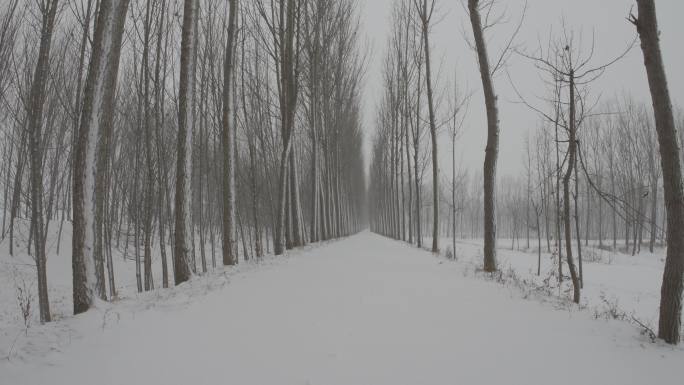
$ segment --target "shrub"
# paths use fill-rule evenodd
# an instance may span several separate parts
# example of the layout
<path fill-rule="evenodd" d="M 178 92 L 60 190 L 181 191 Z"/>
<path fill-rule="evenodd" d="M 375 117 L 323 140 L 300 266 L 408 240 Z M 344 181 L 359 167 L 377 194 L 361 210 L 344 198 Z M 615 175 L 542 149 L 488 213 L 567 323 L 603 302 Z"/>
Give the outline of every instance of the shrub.
<path fill-rule="evenodd" d="M 444 253 L 445 258 L 449 260 L 456 260 L 454 252 L 451 246 L 447 246 Z"/>

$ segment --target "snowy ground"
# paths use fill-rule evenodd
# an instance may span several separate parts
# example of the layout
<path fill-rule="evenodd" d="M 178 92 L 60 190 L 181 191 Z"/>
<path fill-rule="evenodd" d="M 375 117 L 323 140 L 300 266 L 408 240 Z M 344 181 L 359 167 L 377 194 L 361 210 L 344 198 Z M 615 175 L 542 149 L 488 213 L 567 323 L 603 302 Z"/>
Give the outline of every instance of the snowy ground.
<path fill-rule="evenodd" d="M 641 253 L 634 256 L 596 247 L 590 243 L 588 247 L 582 243 L 584 285 L 581 296 L 581 305 L 598 317 L 606 316 L 613 311 L 632 321 L 635 319 L 654 330 L 657 326 L 661 284 L 664 267 L 665 252 L 664 248 L 656 248 L 653 254 L 649 253 L 647 247 L 643 247 Z M 545 242 L 542 240 L 541 274 L 537 276 L 538 257 L 535 238 L 531 243 L 532 248 L 528 251 L 510 250 L 511 240 L 499 240 L 497 254 L 500 269 L 506 273 L 512 271 L 520 278 L 529 281 L 533 286 L 544 287 L 558 297 L 572 299 L 571 283 L 564 254 L 563 273 L 565 277 L 564 285 L 558 291 L 557 276 L 557 260 L 547 251 Z M 459 260 L 473 266 L 482 266 L 482 240 L 458 240 L 456 250 Z M 442 244 L 443 248 L 451 244 L 451 240 L 443 239 Z M 577 265 L 577 252 L 573 244 L 573 251 Z"/>
<path fill-rule="evenodd" d="M 558 299 L 528 298 L 519 288 L 490 281 L 475 272 L 468 260 L 453 263 L 398 242 L 391 241 L 367 232 L 348 239 L 293 252 L 288 257 L 268 259 L 260 264 L 243 264 L 237 269 L 209 274 L 173 289 L 132 296 L 77 317 L 65 317 L 46 326 L 33 326 L 15 353 L 0 361 L 0 384 L 220 384 L 452 384 L 646 384 L 679 383 L 683 375 L 684 349 L 653 343 L 628 322 L 595 318 L 591 310 L 581 310 Z M 479 247 L 464 245 L 462 252 L 471 246 L 476 259 Z"/>
<path fill-rule="evenodd" d="M 54 328 L 67 328 L 63 322 L 57 322 L 41 328 L 39 324 L 35 260 L 27 254 L 28 221 L 18 219 L 15 232 L 15 257 L 9 256 L 9 240 L 7 236 L 0 244 L 0 360 L 15 360 L 28 359 L 49 349 L 56 349 L 65 344 L 60 338 L 65 337 L 63 333 L 53 332 Z M 48 241 L 46 243 L 49 299 L 52 318 L 57 321 L 71 318 L 73 313 L 71 250 L 71 229 L 70 222 L 65 222 L 60 243 L 60 253 L 57 253 L 59 222 L 50 222 Z M 124 255 L 115 250 L 113 261 L 117 288 L 119 297 L 135 302 L 141 297 L 152 295 L 164 295 L 158 291 L 153 294 L 138 294 L 135 279 L 135 264 L 132 258 L 133 247 L 129 247 L 128 257 L 124 260 Z M 153 267 L 155 285 L 161 286 L 161 262 L 158 249 L 156 250 Z M 27 330 L 20 308 L 18 298 L 21 289 L 24 304 L 30 301 L 30 309 L 28 319 L 29 326 Z"/>

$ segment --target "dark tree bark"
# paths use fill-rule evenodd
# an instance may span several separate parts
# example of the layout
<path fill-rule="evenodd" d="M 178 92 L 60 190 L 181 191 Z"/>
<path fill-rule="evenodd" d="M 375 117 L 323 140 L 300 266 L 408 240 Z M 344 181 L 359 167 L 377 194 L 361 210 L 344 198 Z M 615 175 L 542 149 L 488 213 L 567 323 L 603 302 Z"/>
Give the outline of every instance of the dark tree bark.
<path fill-rule="evenodd" d="M 489 272 L 497 270 L 496 245 L 496 214 L 495 210 L 496 198 L 496 172 L 499 142 L 499 124 L 497 98 L 494 89 L 488 55 L 479 8 L 480 0 L 468 0 L 468 6 L 477 53 L 485 101 L 488 125 L 487 145 L 485 150 L 484 173 L 484 270 Z"/>
<path fill-rule="evenodd" d="M 430 54 L 429 35 L 429 25 L 432 13 L 434 9 L 434 1 L 432 1 L 429 10 L 427 0 L 423 0 L 421 12 L 419 12 L 422 23 L 422 33 L 424 53 L 425 57 L 426 87 L 427 96 L 432 150 L 432 166 L 433 188 L 433 223 L 432 246 L 432 253 L 439 253 L 439 177 L 438 158 L 437 131 L 433 97 Z"/>
<path fill-rule="evenodd" d="M 188 280 L 193 273 L 192 243 L 191 196 L 192 146 L 194 119 L 195 85 L 196 53 L 195 47 L 196 41 L 197 5 L 195 0 L 185 0 L 182 26 L 181 43 L 180 77 L 178 98 L 179 110 L 179 118 L 177 142 L 176 186 L 175 205 L 175 221 L 174 268 L 175 284 L 178 285 Z"/>
<path fill-rule="evenodd" d="M 223 185 L 223 227 L 222 248 L 224 265 L 234 265 L 238 262 L 235 254 L 235 212 L 236 208 L 235 173 L 235 149 L 236 127 L 231 127 L 230 117 L 232 102 L 231 94 L 232 86 L 233 67 L 235 52 L 235 41 L 238 0 L 230 0 L 229 17 L 224 66 L 223 102 L 221 139 L 222 143 L 223 173 L 222 181 Z"/>
<path fill-rule="evenodd" d="M 34 252 L 34 258 L 36 262 L 38 283 L 39 314 L 41 323 L 51 321 L 48 295 L 45 246 L 43 232 L 43 224 L 44 220 L 42 202 L 43 195 L 42 136 L 43 110 L 45 99 L 45 90 L 48 77 L 51 44 L 58 4 L 58 0 L 48 0 L 40 3 L 42 21 L 39 52 L 30 93 L 29 111 L 27 111 L 29 137 L 31 182 L 31 226 L 33 230 Z"/>
<path fill-rule="evenodd" d="M 684 189 L 682 176 L 679 139 L 675 125 L 671 102 L 659 40 L 659 33 L 654 0 L 637 0 L 638 8 L 638 18 L 632 16 L 631 20 L 635 25 L 639 34 L 652 99 L 661 158 L 661 165 L 663 173 L 665 203 L 667 219 L 667 252 L 661 294 L 658 337 L 671 344 L 679 344 L 680 335 L 682 304 L 682 294 L 684 283 Z"/>
<path fill-rule="evenodd" d="M 278 206 L 277 217 L 275 226 L 274 253 L 279 256 L 285 252 L 286 230 L 291 229 L 286 224 L 287 214 L 286 210 L 289 205 L 288 198 L 289 173 L 290 169 L 288 161 L 292 145 L 292 135 L 294 128 L 295 111 L 297 98 L 297 77 L 298 73 L 296 67 L 295 39 L 297 34 L 296 1 L 292 0 L 281 1 L 281 6 L 286 8 L 281 10 L 281 24 L 279 42 L 280 59 L 277 64 L 279 68 L 280 98 L 282 142 L 283 146 L 279 161 L 278 192 Z"/>
<path fill-rule="evenodd" d="M 74 312 L 78 314 L 86 311 L 93 305 L 94 296 L 105 297 L 104 278 L 97 274 L 94 256 L 95 220 L 96 187 L 95 176 L 98 171 L 96 165 L 97 158 L 96 149 L 104 119 L 113 117 L 115 94 L 115 86 L 118 75 L 118 65 L 120 54 L 121 43 L 129 0 L 113 0 L 100 3 L 93 41 L 93 45 L 87 78 L 85 85 L 82 114 L 76 145 L 73 167 L 73 233 L 72 244 L 73 254 L 72 258 L 73 280 Z"/>
<path fill-rule="evenodd" d="M 566 254 L 567 261 L 570 272 L 573 285 L 573 301 L 579 304 L 580 296 L 580 288 L 579 279 L 575 265 L 572 250 L 572 234 L 570 202 L 570 184 L 573 173 L 576 166 L 576 150 L 577 146 L 576 133 L 575 110 L 575 93 L 574 74 L 571 70 L 570 77 L 570 118 L 568 156 L 568 168 L 563 179 L 563 195 L 564 223 Z"/>

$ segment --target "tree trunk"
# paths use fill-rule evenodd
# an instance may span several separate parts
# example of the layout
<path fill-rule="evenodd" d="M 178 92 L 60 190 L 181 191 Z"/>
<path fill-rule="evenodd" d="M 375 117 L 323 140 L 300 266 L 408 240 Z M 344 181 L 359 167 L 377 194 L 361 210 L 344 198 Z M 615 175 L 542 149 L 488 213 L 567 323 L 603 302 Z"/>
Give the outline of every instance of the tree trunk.
<path fill-rule="evenodd" d="M 58 4 L 58 0 L 51 0 L 42 11 L 42 21 L 39 52 L 30 93 L 30 111 L 27 111 L 29 136 L 31 183 L 31 222 L 33 231 L 34 253 L 37 269 L 38 292 L 40 323 L 51 322 L 48 296 L 45 245 L 43 234 L 43 219 L 44 221 L 42 202 L 43 195 L 42 144 L 42 132 L 43 109 L 45 101 L 45 90 L 48 77 L 51 44 Z"/>
<path fill-rule="evenodd" d="M 454 126 L 454 130 L 452 134 L 452 195 L 452 230 L 451 234 L 452 240 L 452 251 L 453 259 L 456 260 L 456 214 L 457 210 L 456 205 L 456 153 L 455 155 L 456 148 L 455 144 L 456 140 L 456 127 Z"/>
<path fill-rule="evenodd" d="M 147 1 L 144 28 L 144 41 L 143 46 L 141 75 L 143 79 L 142 89 L 143 107 L 143 122 L 145 153 L 145 162 L 147 167 L 146 176 L 144 219 L 144 285 L 145 291 L 153 290 L 152 267 L 152 229 L 154 197 L 154 184 L 155 184 L 152 145 L 152 136 L 153 128 L 150 113 L 150 71 L 149 64 L 151 32 L 151 14 L 152 10 L 151 3 Z"/>
<path fill-rule="evenodd" d="M 560 162 L 559 141 L 558 131 L 560 110 L 560 98 L 556 104 L 555 108 L 556 112 L 554 128 L 555 128 L 556 171 L 556 189 L 555 193 L 556 199 L 556 230 L 557 240 L 556 240 L 558 256 L 558 279 L 559 285 L 563 280 L 562 265 L 563 267 L 562 255 L 561 220 L 562 222 L 561 213 L 560 194 L 561 166 Z"/>
<path fill-rule="evenodd" d="M 190 279 L 193 271 L 192 266 L 192 245 L 191 198 L 192 146 L 194 121 L 195 83 L 195 47 L 196 42 L 194 26 L 197 18 L 197 6 L 195 0 L 185 0 L 182 25 L 179 92 L 178 96 L 179 114 L 177 150 L 175 209 L 174 272 L 175 284 L 178 285 Z"/>
<path fill-rule="evenodd" d="M 653 105 L 660 150 L 667 221 L 667 252 L 661 292 L 660 312 L 658 337 L 671 344 L 679 344 L 680 336 L 684 266 L 684 188 L 682 180 L 679 140 L 673 117 L 672 107 L 659 41 L 659 33 L 654 0 L 637 0 L 638 8 L 638 19 L 633 20 L 636 25 L 640 38 Z"/>
<path fill-rule="evenodd" d="M 96 189 L 95 176 L 98 171 L 96 167 L 96 149 L 100 134 L 101 125 L 113 116 L 119 58 L 126 14 L 128 9 L 129 0 L 113 0 L 101 3 L 96 23 L 89 69 L 85 87 L 82 114 L 73 163 L 73 233 L 72 242 L 73 254 L 72 259 L 74 310 L 76 314 L 87 311 L 93 304 L 94 296 L 104 297 L 104 278 L 97 275 L 93 252 L 95 229 L 94 225 L 96 194 L 101 193 Z"/>
<path fill-rule="evenodd" d="M 575 191 L 573 199 L 574 201 L 574 215 L 576 234 L 576 239 L 578 258 L 579 276 L 579 280 L 580 288 L 583 288 L 583 268 L 582 251 L 580 226 L 579 207 L 578 201 L 579 197 L 579 178 L 577 170 L 577 166 L 575 163 L 575 175 L 574 182 Z M 588 195 L 587 198 L 588 201 Z M 588 241 L 588 235 L 587 238 Z"/>
<path fill-rule="evenodd" d="M 404 140 L 405 142 L 406 155 L 406 159 L 408 182 L 408 200 L 407 204 L 408 214 L 408 241 L 411 245 L 414 241 L 414 228 L 413 203 L 414 199 L 413 198 L 412 175 L 411 162 L 409 140 L 408 130 L 409 132 L 408 123 L 406 123 L 405 136 Z M 409 115 L 408 98 L 406 96 L 406 104 L 405 113 Z"/>
<path fill-rule="evenodd" d="M 570 272 L 573 285 L 573 301 L 578 304 L 580 300 L 580 287 L 579 280 L 574 262 L 572 251 L 572 236 L 570 204 L 570 184 L 573 172 L 576 165 L 576 149 L 575 104 L 574 75 L 571 70 L 570 79 L 570 123 L 569 134 L 568 157 L 568 168 L 563 179 L 563 189 L 564 223 L 566 251 L 566 255 L 568 266 Z"/>
<path fill-rule="evenodd" d="M 278 188 L 279 192 L 277 217 L 274 244 L 274 254 L 279 255 L 283 254 L 285 248 L 286 214 L 288 182 L 288 159 L 292 145 L 291 140 L 294 127 L 295 110 L 297 94 L 296 87 L 295 52 L 294 45 L 296 32 L 296 6 L 294 0 L 287 0 L 286 10 L 280 10 L 285 13 L 285 25 L 281 26 L 280 47 L 281 58 L 278 64 L 280 71 L 280 94 L 281 126 L 283 146 L 280 158 L 280 167 Z"/>
<path fill-rule="evenodd" d="M 540 276 L 541 270 L 541 236 L 540 221 L 539 216 L 540 218 L 539 210 L 535 207 L 536 220 L 538 237 L 538 261 L 537 272 L 537 276 Z"/>
<path fill-rule="evenodd" d="M 482 24 L 479 9 L 479 0 L 467 0 L 477 53 L 485 101 L 488 125 L 487 145 L 485 150 L 484 173 L 484 270 L 490 272 L 497 270 L 496 245 L 496 196 L 496 171 L 499 142 L 499 123 L 497 103 L 497 96 L 495 95 Z"/>
<path fill-rule="evenodd" d="M 303 221 L 301 212 L 299 186 L 299 182 L 297 164 L 295 158 L 295 147 L 293 142 L 289 157 L 289 172 L 288 172 L 290 187 L 289 185 L 290 197 L 290 209 L 292 220 L 292 246 L 297 247 L 304 246 L 305 244 L 303 227 L 302 226 Z"/>
<path fill-rule="evenodd" d="M 167 178 L 161 176 L 166 174 L 166 159 L 164 155 L 164 142 L 162 132 L 164 117 L 163 104 L 163 93 L 165 76 L 162 77 L 161 58 L 162 55 L 163 33 L 165 25 L 166 5 L 166 0 L 162 0 L 160 10 L 160 19 L 158 24 L 154 84 L 155 82 L 155 131 L 157 143 L 157 158 L 159 167 L 157 175 L 157 184 L 158 188 L 157 195 L 157 212 L 158 222 L 159 244 L 161 254 L 162 272 L 162 287 L 167 289 L 169 285 L 168 276 L 168 267 L 165 240 L 164 242 L 166 223 L 164 211 L 165 194 L 168 194 L 167 182 Z"/>
<path fill-rule="evenodd" d="M 423 45 L 425 58 L 426 76 L 426 89 L 428 101 L 428 106 L 432 151 L 432 166 L 433 188 L 433 222 L 432 245 L 432 253 L 439 253 L 439 180 L 437 134 L 437 127 L 436 127 L 431 74 L 429 35 L 429 19 L 430 17 L 427 2 L 427 0 L 424 0 L 421 14 L 422 24 Z"/>
<path fill-rule="evenodd" d="M 233 66 L 235 53 L 235 38 L 238 0 L 230 0 L 229 17 L 224 66 L 222 125 L 221 137 L 222 141 L 223 165 L 223 227 L 222 248 L 224 265 L 235 265 L 238 257 L 234 254 L 235 246 L 235 203 L 235 150 L 236 127 L 231 127 L 230 120 L 230 110 L 232 103 L 231 95 Z"/>

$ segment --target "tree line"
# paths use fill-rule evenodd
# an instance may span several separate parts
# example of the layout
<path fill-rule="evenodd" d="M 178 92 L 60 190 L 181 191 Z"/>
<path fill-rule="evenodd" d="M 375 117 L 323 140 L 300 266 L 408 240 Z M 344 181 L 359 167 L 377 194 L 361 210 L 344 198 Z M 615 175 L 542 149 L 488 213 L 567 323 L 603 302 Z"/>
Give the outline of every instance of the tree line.
<path fill-rule="evenodd" d="M 542 249 L 554 255 L 559 283 L 569 272 L 573 290 L 573 301 L 579 303 L 584 279 L 582 249 L 592 242 L 596 247 L 636 254 L 646 245 L 651 253 L 657 245 L 666 246 L 666 259 L 662 287 L 658 337 L 676 345 L 680 340 L 684 258 L 683 234 L 684 204 L 681 174 L 684 115 L 672 107 L 660 50 L 654 1 L 637 0 L 637 13 L 627 18 L 636 28 L 637 36 L 610 60 L 602 63 L 594 59 L 594 44 L 586 46 L 565 28 L 557 37 L 550 33 L 549 41 L 530 54 L 515 44 L 528 4 L 520 10 L 521 16 L 495 57 L 490 56 L 487 33 L 504 18 L 494 1 L 469 0 L 462 4 L 472 26 L 472 41 L 468 41 L 479 64 L 486 115 L 487 138 L 482 172 L 463 171 L 452 154 L 451 176 L 440 173 L 437 142 L 440 131 L 448 131 L 453 153 L 468 109 L 473 107 L 454 79 L 452 96 L 431 79 L 430 31 L 437 0 L 405 0 L 395 3 L 384 67 L 384 92 L 378 113 L 370 163 L 370 226 L 374 232 L 423 247 L 424 237 L 431 236 L 433 252 L 438 253 L 440 237 L 451 238 L 452 244 L 445 254 L 455 258 L 456 238 L 484 238 L 483 270 L 489 272 L 497 270 L 496 250 L 498 238 L 509 238 L 513 249 L 523 238 L 524 248 L 531 249 L 530 241 L 535 235 L 540 262 Z M 539 106 L 517 90 L 513 75 L 507 74 L 520 103 L 539 115 L 539 127 L 528 136 L 522 159 L 524 174 L 497 178 L 499 128 L 512 122 L 500 122 L 494 77 L 514 54 L 535 66 L 548 89 Z M 653 105 L 639 104 L 628 94 L 601 101 L 592 90 L 592 83 L 640 42 Z M 425 176 L 431 167 L 431 179 Z"/>
<path fill-rule="evenodd" d="M 135 263 L 138 292 L 180 283 L 216 267 L 261 258 L 267 253 L 282 254 L 288 249 L 352 234 L 364 228 L 366 203 L 360 95 L 365 59 L 359 36 L 359 8 L 355 0 L 148 0 L 9 0 L 0 5 L 0 121 L 2 132 L 3 238 L 12 256 L 25 251 L 36 260 L 41 322 L 51 320 L 48 293 L 47 250 L 54 246 L 57 254 L 68 253 L 63 230 L 71 227 L 74 313 L 85 312 L 99 301 L 116 299 L 118 290 L 113 260 L 117 255 Z M 162 283 L 153 282 L 152 259 L 160 256 Z"/>

